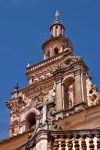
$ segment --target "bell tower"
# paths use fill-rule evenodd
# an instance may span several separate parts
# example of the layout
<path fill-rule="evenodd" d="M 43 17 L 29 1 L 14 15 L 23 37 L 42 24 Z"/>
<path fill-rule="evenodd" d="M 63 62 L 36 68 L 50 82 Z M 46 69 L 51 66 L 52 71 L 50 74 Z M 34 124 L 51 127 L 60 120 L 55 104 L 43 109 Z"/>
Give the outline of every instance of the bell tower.
<path fill-rule="evenodd" d="M 55 14 L 55 19 L 53 23 L 50 27 L 51 36 L 43 43 L 42 47 L 44 51 L 44 60 L 54 56 L 66 50 L 68 51 L 68 50 L 72 51 L 73 49 L 73 48 L 72 44 L 68 38 L 67 36 L 66 38 L 64 34 L 65 28 L 63 24 L 59 19 L 60 14 L 57 10 Z"/>
<path fill-rule="evenodd" d="M 51 129 L 55 130 L 55 125 L 53 123 L 66 115 L 66 120 L 68 116 L 73 115 L 90 107 L 100 103 L 100 95 L 97 90 L 96 86 L 92 83 L 88 75 L 88 68 L 83 59 L 79 56 L 74 56 L 73 51 L 73 47 L 71 42 L 68 37 L 65 36 L 64 31 L 65 33 L 65 28 L 63 24 L 59 19 L 60 12 L 56 11 L 55 15 L 55 19 L 53 23 L 50 27 L 51 36 L 44 42 L 42 46 L 44 53 L 44 60 L 35 64 L 28 64 L 26 70 L 28 81 L 28 85 L 20 90 L 19 86 L 17 81 L 15 86 L 10 99 L 6 104 L 10 111 L 10 120 L 9 137 L 17 136 L 18 135 L 27 132 L 27 133 L 33 131 L 37 136 L 38 131 L 47 129 L 51 130 Z M 61 121 L 63 123 L 59 124 L 57 122 L 57 129 L 63 125 L 63 129 L 68 129 L 71 127 Z M 37 150 L 42 150 L 37 143 Z M 76 123 L 72 128 L 76 130 Z M 44 148 L 45 150 L 48 148 Z M 46 141 L 47 144 L 47 138 Z"/>

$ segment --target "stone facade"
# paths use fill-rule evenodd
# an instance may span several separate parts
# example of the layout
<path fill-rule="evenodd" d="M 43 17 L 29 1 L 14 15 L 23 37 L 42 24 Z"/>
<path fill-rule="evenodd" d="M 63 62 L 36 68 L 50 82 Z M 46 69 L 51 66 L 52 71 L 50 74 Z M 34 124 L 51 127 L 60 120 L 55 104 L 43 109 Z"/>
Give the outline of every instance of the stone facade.
<path fill-rule="evenodd" d="M 14 90 L 11 94 L 11 98 L 6 104 L 11 111 L 9 136 L 10 140 L 9 139 L 0 143 L 1 147 L 4 142 L 6 147 L 16 138 L 16 142 L 20 143 L 14 147 L 9 149 L 10 150 L 58 150 L 95 150 L 100 149 L 100 95 L 97 88 L 95 84 L 93 84 L 88 74 L 88 68 L 87 66 L 81 57 L 73 55 L 73 47 L 71 42 L 68 37 L 65 37 L 64 32 L 65 28 L 62 22 L 60 22 L 58 18 L 59 14 L 60 13 L 56 12 L 56 18 L 54 22 L 50 27 L 51 35 L 43 44 L 42 46 L 44 53 L 44 60 L 38 63 L 33 65 L 29 63 L 27 67 L 28 86 L 20 90 L 17 82 Z M 18 142 L 20 138 L 23 134 L 27 135 L 27 139 L 22 142 Z M 0 147 L 0 150 L 4 149 Z"/>

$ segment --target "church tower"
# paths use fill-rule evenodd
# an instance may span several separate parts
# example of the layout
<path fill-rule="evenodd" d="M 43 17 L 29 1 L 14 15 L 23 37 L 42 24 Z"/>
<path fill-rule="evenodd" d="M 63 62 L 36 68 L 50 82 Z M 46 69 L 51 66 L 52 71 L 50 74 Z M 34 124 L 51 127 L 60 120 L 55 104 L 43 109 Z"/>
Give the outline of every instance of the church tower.
<path fill-rule="evenodd" d="M 84 147 L 83 149 L 88 150 L 88 145 L 96 139 L 92 139 L 92 138 L 96 137 L 97 140 L 97 135 L 100 131 L 96 130 L 95 131 L 92 129 L 100 129 L 100 95 L 95 84 L 92 83 L 88 74 L 88 67 L 80 56 L 74 56 L 73 51 L 74 49 L 72 44 L 68 37 L 65 36 L 65 29 L 64 24 L 60 21 L 59 16 L 60 15 L 58 11 L 56 11 L 54 23 L 50 27 L 50 36 L 42 45 L 44 55 L 44 59 L 40 62 L 36 64 L 31 64 L 29 63 L 26 69 L 26 73 L 28 78 L 28 84 L 25 88 L 20 89 L 17 82 L 13 92 L 11 94 L 11 98 L 6 104 L 10 111 L 10 125 L 9 136 L 12 140 L 15 136 L 18 139 L 21 135 L 31 134 L 30 138 L 26 144 L 24 142 L 19 144 L 16 149 L 21 150 L 27 149 L 28 150 L 57 150 L 60 148 L 63 150 L 65 149 L 65 144 L 68 149 L 74 148 L 72 149 L 74 150 Z M 90 137 L 91 139 L 87 140 L 90 133 L 91 128 L 94 135 L 94 137 Z M 97 147 L 100 148 L 100 144 L 97 143 Z M 81 145 L 85 142 L 85 146 Z M 94 150 L 90 146 L 90 150 Z M 86 148 L 88 144 L 87 149 Z"/>

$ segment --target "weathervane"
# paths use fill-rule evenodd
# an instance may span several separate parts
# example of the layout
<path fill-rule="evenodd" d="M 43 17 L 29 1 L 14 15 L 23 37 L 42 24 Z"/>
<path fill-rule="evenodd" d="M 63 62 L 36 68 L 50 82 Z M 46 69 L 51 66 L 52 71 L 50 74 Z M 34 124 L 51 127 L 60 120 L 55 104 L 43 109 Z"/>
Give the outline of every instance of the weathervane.
<path fill-rule="evenodd" d="M 56 20 L 57 22 L 60 15 L 59 11 L 57 9 L 55 15 Z"/>

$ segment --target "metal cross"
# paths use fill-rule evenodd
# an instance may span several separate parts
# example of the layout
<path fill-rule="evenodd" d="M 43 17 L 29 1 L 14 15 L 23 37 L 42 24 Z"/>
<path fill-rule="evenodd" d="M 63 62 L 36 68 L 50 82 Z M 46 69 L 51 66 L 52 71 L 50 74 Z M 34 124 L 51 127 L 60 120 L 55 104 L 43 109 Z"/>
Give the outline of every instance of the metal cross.
<path fill-rule="evenodd" d="M 55 17 L 57 21 L 60 15 L 59 11 L 57 9 L 55 15 Z"/>

